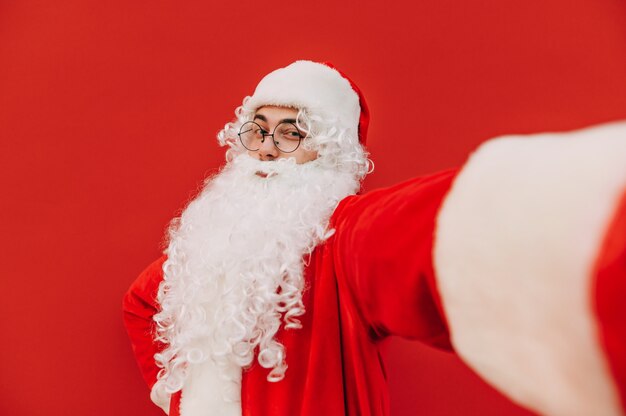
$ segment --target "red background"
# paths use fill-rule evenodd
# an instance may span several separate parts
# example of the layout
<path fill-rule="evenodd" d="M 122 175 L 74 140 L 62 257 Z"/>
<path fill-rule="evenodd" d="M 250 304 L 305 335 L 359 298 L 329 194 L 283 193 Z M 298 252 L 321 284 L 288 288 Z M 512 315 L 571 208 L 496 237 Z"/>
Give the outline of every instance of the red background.
<path fill-rule="evenodd" d="M 528 0 L 523 2 L 442 0 L 367 2 L 322 0 L 308 3 L 246 0 L 232 4 L 203 1 L 0 1 L 0 104 L 1 280 L 0 415 L 157 415 L 161 412 L 149 403 L 148 393 L 135 366 L 121 322 L 120 305 L 122 294 L 141 269 L 158 256 L 165 226 L 199 186 L 203 177 L 222 163 L 223 154 L 213 138 L 245 95 L 250 94 L 262 75 L 296 59 L 329 60 L 352 77 L 365 93 L 372 112 L 369 147 L 377 169 L 365 183 L 369 189 L 462 163 L 469 152 L 486 139 L 499 134 L 561 130 L 626 117 L 626 3 L 618 0 Z M 388 359 L 393 415 L 527 415 L 482 382 L 455 357 L 397 339 L 389 348 Z"/>

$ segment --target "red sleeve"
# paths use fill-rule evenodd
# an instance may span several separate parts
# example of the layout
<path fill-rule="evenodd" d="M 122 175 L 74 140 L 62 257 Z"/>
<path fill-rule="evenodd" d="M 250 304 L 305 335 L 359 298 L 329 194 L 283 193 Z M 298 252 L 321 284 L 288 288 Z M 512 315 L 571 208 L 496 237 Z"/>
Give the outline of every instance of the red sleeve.
<path fill-rule="evenodd" d="M 152 318 L 158 312 L 157 294 L 158 288 L 163 278 L 162 266 L 166 258 L 164 256 L 147 267 L 132 284 L 123 299 L 123 317 L 125 326 L 131 341 L 133 351 L 145 381 L 150 389 L 155 384 L 159 370 L 154 359 L 154 354 L 162 350 L 163 345 L 154 340 L 155 326 Z"/>
<path fill-rule="evenodd" d="M 439 348 L 451 348 L 447 327 L 436 287 L 432 259 L 433 239 L 437 212 L 458 170 L 450 170 L 424 177 L 420 177 L 392 187 L 348 198 L 339 205 L 332 219 L 336 230 L 334 247 L 339 277 L 349 289 L 353 301 L 371 332 L 377 336 L 397 335 L 412 339 L 417 339 Z"/>

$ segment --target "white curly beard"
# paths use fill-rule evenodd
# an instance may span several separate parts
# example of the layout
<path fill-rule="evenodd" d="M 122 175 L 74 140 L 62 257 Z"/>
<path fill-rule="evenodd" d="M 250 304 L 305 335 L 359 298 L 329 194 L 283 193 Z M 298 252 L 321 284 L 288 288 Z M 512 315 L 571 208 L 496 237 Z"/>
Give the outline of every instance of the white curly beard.
<path fill-rule="evenodd" d="M 209 181 L 201 193 L 184 211 L 178 223 L 172 226 L 164 271 L 165 279 L 161 285 L 158 299 L 163 310 L 155 316 L 161 340 L 166 342 L 167 348 L 155 358 L 166 369 L 153 389 L 153 396 L 164 397 L 183 388 L 182 415 L 239 414 L 241 368 L 250 365 L 256 356 L 260 366 L 272 369 L 267 380 L 277 381 L 282 379 L 287 368 L 284 347 L 273 338 L 282 324 L 287 329 L 301 327 L 297 317 L 305 313 L 302 301 L 304 257 L 329 235 L 328 220 L 339 200 L 358 191 L 359 182 L 354 175 L 327 168 L 318 160 L 299 165 L 291 158 L 262 163 L 243 153 L 230 162 L 219 175 Z"/>

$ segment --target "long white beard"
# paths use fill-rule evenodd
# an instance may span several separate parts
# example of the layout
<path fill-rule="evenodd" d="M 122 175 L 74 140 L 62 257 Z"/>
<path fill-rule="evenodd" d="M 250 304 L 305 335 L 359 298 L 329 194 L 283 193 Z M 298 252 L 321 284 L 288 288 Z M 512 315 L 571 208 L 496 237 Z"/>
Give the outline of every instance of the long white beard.
<path fill-rule="evenodd" d="M 339 200 L 358 191 L 359 182 L 354 175 L 327 168 L 318 160 L 299 165 L 291 159 L 262 163 L 243 153 L 226 166 L 220 174 L 207 183 L 200 195 L 185 209 L 178 223 L 172 226 L 169 246 L 166 251 L 168 258 L 164 266 L 165 279 L 159 290 L 159 301 L 163 310 L 156 316 L 160 339 L 166 343 L 166 349 L 155 358 L 166 368 L 155 387 L 158 394 L 172 393 L 183 388 L 190 369 L 195 364 L 210 362 L 221 378 L 232 382 L 231 400 L 238 401 L 241 368 L 251 364 L 257 351 L 257 360 L 261 366 L 272 369 L 267 379 L 274 382 L 283 378 L 286 368 L 284 347 L 273 338 L 282 324 L 287 329 L 301 327 L 297 317 L 303 314 L 302 292 L 304 288 L 303 269 L 307 254 L 331 234 L 326 225 Z M 229 394 L 225 390 L 211 394 Z M 266 173 L 267 177 L 258 176 L 257 172 Z"/>

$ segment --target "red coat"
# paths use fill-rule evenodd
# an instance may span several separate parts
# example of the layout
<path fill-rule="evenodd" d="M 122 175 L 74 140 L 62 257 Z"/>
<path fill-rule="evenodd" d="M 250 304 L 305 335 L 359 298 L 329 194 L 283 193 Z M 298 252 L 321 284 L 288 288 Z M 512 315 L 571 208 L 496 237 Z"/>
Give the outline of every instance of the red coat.
<path fill-rule="evenodd" d="M 307 289 L 302 297 L 307 312 L 301 318 L 303 329 L 282 331 L 276 335 L 286 348 L 288 369 L 284 380 L 273 384 L 266 380 L 267 370 L 256 364 L 242 374 L 242 412 L 244 416 L 386 415 L 390 412 L 385 371 L 380 351 L 381 341 L 390 335 L 398 335 L 412 339 L 418 339 L 440 348 L 451 348 L 435 284 L 431 257 L 436 214 L 456 172 L 451 170 L 423 178 L 418 178 L 390 188 L 343 199 L 330 220 L 337 233 L 314 251 L 305 272 Z M 133 284 L 124 299 L 124 316 L 135 354 L 146 382 L 152 388 L 158 371 L 152 356 L 162 347 L 152 341 L 153 326 L 152 317 L 157 310 L 156 293 L 162 278 L 163 257 L 147 268 Z M 179 393 L 172 400 L 170 415 L 178 415 Z"/>
<path fill-rule="evenodd" d="M 313 252 L 306 271 L 307 289 L 302 297 L 307 311 L 301 318 L 304 329 L 278 332 L 278 336 L 286 348 L 288 368 L 285 379 L 277 383 L 266 382 L 267 371 L 256 365 L 244 372 L 242 383 L 242 408 L 244 416 L 386 415 L 389 407 L 384 365 L 380 353 L 381 340 L 390 335 L 398 335 L 443 348 L 452 348 L 478 374 L 517 403 L 541 414 L 594 415 L 626 415 L 626 233 L 626 121 L 565 134 L 540 135 L 535 139 L 514 137 L 491 140 L 475 152 L 460 172 L 452 170 L 413 180 L 385 189 L 343 199 L 330 220 L 337 233 Z M 146 381 L 152 387 L 158 374 L 152 356 L 161 347 L 152 342 L 156 292 L 161 279 L 161 259 L 149 267 L 131 287 L 124 301 L 126 325 Z M 178 395 L 172 399 L 170 415 L 178 415 Z"/>

